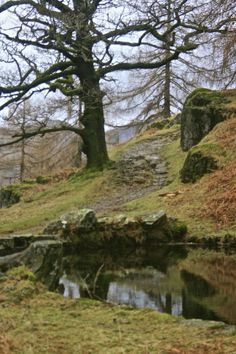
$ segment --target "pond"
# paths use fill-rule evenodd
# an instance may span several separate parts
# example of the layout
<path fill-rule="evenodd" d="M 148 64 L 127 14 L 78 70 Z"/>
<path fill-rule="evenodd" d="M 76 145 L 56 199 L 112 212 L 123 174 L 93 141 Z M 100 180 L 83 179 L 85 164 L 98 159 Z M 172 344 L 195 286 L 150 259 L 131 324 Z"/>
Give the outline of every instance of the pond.
<path fill-rule="evenodd" d="M 66 296 L 76 298 L 89 297 L 103 300 L 118 304 L 123 304 L 139 308 L 150 308 L 158 311 L 188 318 L 196 318 L 221 321 L 232 324 L 236 324 L 236 253 L 219 250 L 193 249 L 180 246 L 161 246 L 154 249 L 141 249 L 134 251 L 104 252 L 98 251 L 91 253 L 70 254 L 63 259 L 63 274 L 59 282 L 59 290 Z"/>

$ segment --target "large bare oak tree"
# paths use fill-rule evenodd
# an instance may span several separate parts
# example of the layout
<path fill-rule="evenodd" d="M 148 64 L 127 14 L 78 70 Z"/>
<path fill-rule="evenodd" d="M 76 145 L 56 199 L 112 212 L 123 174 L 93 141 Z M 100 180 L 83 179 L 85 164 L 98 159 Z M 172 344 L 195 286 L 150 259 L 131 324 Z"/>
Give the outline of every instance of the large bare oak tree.
<path fill-rule="evenodd" d="M 218 1 L 198 1 L 196 5 L 193 1 L 188 0 L 176 1 L 173 10 L 174 15 L 170 18 L 159 16 L 156 7 L 159 1 L 149 0 L 140 1 L 100 0 L 11 0 L 2 2 L 0 9 L 0 18 L 1 24 L 0 35 L 2 71 L 0 76 L 1 110 L 14 103 L 19 103 L 39 92 L 45 92 L 50 93 L 58 91 L 69 98 L 78 97 L 82 105 L 82 111 L 75 127 L 63 124 L 54 128 L 42 126 L 36 131 L 30 131 L 15 137 L 9 144 L 38 134 L 47 133 L 64 129 L 73 131 L 81 136 L 83 140 L 83 148 L 87 158 L 87 167 L 102 168 L 109 161 L 105 142 L 103 101 L 106 94 L 103 89 L 102 80 L 111 80 L 113 72 L 140 69 L 152 69 L 159 68 L 178 58 L 181 54 L 193 50 L 197 45 L 196 38 L 201 35 L 215 31 L 221 32 L 226 31 L 229 18 L 222 15 L 216 20 L 214 13 L 214 4 Z M 160 54 L 151 61 L 133 54 L 141 50 L 155 50 Z M 200 16 L 207 8 L 209 12 L 204 16 Z M 178 29 L 178 39 L 175 38 Z"/>

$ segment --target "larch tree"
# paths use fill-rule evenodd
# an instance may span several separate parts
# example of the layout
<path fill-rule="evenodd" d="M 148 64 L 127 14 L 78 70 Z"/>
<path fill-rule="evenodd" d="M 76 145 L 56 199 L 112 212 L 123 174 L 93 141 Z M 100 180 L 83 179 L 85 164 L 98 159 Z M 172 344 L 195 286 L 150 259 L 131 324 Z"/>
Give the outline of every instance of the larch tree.
<path fill-rule="evenodd" d="M 81 103 L 82 111 L 75 126 L 63 123 L 55 127 L 40 126 L 38 130 L 32 130 L 17 134 L 8 144 L 12 144 L 39 134 L 45 134 L 61 130 L 68 130 L 80 135 L 83 141 L 83 150 L 87 157 L 87 167 L 102 168 L 109 161 L 105 140 L 104 123 L 104 108 L 103 104 L 106 94 L 103 89 L 103 80 L 111 80 L 114 72 L 140 69 L 147 70 L 160 68 L 179 58 L 182 53 L 188 53 L 198 46 L 197 38 L 215 32 L 222 33 L 227 31 L 228 23 L 233 20 L 226 11 L 216 18 L 214 12 L 216 0 L 200 1 L 196 4 L 190 0 L 174 1 L 173 17 L 169 18 L 158 13 L 159 2 L 152 0 L 137 1 L 103 0 L 11 0 L 2 2 L 0 9 L 0 40 L 1 50 L 0 55 L 2 66 L 0 91 L 1 97 L 1 111 L 13 103 L 20 103 L 39 93 L 51 94 L 57 92 L 71 98 L 77 97 Z M 149 50 L 160 53 L 151 59 L 140 54 Z M 199 16 L 207 10 L 206 16 Z"/>
<path fill-rule="evenodd" d="M 167 42 L 162 46 L 153 48 L 151 47 L 140 49 L 138 55 L 151 62 L 155 61 L 159 58 L 170 54 L 174 46 L 178 45 L 180 38 L 184 37 L 188 26 L 195 27 L 197 33 L 200 28 L 198 35 L 192 37 L 193 49 L 179 55 L 178 59 L 167 63 L 161 67 L 147 71 L 139 70 L 129 73 L 128 86 L 119 89 L 119 96 L 114 92 L 111 101 L 119 103 L 123 102 L 123 113 L 128 106 L 130 111 L 135 111 L 136 118 L 144 120 L 152 114 L 159 114 L 160 117 L 166 118 L 175 112 L 181 110 L 187 95 L 191 93 L 194 88 L 201 86 L 213 87 L 222 89 L 231 86 L 235 83 L 236 68 L 235 64 L 235 53 L 236 31 L 234 5 L 228 0 L 220 0 L 204 2 L 200 1 L 196 3 L 188 1 L 188 7 L 180 0 L 159 0 L 154 6 L 146 7 L 146 13 L 150 12 L 149 16 L 162 18 L 163 25 L 162 29 L 168 38 Z M 175 20 L 177 12 L 180 19 L 185 26 L 176 26 L 175 31 L 170 29 Z M 142 6 L 137 2 L 133 5 L 135 9 Z M 201 26 L 207 30 L 201 33 Z M 225 26 L 218 25 L 223 23 L 223 18 L 225 22 Z M 126 106 L 124 103 L 126 99 Z"/>

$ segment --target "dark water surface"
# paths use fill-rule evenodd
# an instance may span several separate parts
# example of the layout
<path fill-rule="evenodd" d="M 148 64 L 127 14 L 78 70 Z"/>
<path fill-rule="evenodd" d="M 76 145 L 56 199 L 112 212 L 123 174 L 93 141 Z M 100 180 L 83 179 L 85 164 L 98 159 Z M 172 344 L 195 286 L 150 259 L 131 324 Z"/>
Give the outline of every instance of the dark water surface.
<path fill-rule="evenodd" d="M 174 315 L 181 315 L 187 318 L 198 318 L 210 320 L 221 320 L 231 324 L 236 324 L 236 253 L 228 254 L 221 250 L 189 249 L 178 246 L 169 246 L 150 250 L 142 249 L 130 252 L 121 251 L 114 253 L 107 253 L 98 252 L 67 256 L 64 260 L 64 274 L 60 280 L 60 287 L 65 296 L 77 298 L 84 297 L 91 297 L 106 300 L 113 303 L 129 305 L 139 308 L 149 308 Z"/>

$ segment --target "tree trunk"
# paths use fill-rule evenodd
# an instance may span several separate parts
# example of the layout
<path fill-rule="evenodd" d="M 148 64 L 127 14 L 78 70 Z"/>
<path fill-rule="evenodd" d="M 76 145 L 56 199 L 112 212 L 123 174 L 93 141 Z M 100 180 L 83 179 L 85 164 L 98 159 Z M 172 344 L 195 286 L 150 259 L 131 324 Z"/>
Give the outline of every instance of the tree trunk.
<path fill-rule="evenodd" d="M 99 85 L 99 81 L 96 75 L 96 72 L 91 61 L 89 62 L 83 62 L 84 65 L 79 66 L 85 69 L 79 74 L 82 90 L 82 94 L 81 99 L 84 104 L 84 111 L 82 116 L 81 121 L 84 127 L 84 130 L 82 134 L 83 144 L 83 151 L 87 157 L 87 168 L 103 169 L 104 165 L 109 161 L 105 139 L 104 120 L 103 102 L 102 101 L 103 95 Z"/>
<path fill-rule="evenodd" d="M 170 91 L 171 81 L 171 64 L 170 62 L 165 65 L 165 76 L 164 81 L 165 79 L 164 88 L 164 102 L 163 113 L 163 117 L 166 118 L 170 117 L 171 113 L 170 105 L 171 105 Z M 167 0 L 167 30 L 170 30 L 171 24 L 171 17 L 172 13 L 171 4 L 171 0 Z M 167 37 L 166 48 L 166 53 L 165 53 L 167 57 L 171 55 L 170 46 L 170 33 Z"/>
<path fill-rule="evenodd" d="M 22 183 L 24 178 L 25 166 L 25 142 L 23 139 L 21 146 L 21 154 L 20 169 L 20 182 Z"/>
<path fill-rule="evenodd" d="M 163 117 L 166 118 L 170 117 L 171 113 L 170 106 L 170 80 L 171 82 L 170 74 L 171 76 L 170 69 L 170 63 L 167 63 L 165 67 L 165 76 L 164 93 L 164 102 L 163 113 Z"/>

